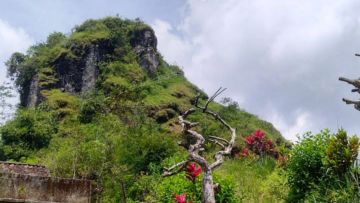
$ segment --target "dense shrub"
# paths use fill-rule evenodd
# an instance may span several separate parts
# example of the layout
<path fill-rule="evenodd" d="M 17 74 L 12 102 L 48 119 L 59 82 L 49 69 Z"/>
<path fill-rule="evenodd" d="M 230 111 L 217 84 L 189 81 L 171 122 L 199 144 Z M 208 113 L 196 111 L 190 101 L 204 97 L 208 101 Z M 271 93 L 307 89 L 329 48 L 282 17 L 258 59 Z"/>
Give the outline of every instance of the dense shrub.
<path fill-rule="evenodd" d="M 193 203 L 201 203 L 201 185 L 202 187 L 201 181 L 202 177 L 200 177 L 194 181 L 189 181 L 184 173 L 182 173 L 177 175 L 170 177 L 165 178 L 160 182 L 156 185 L 155 189 L 159 202 L 170 203 L 176 202 L 175 199 L 175 195 L 187 194 L 187 200 L 192 200 Z M 235 193 L 235 185 L 233 181 L 229 179 L 219 177 L 219 176 L 214 175 L 214 182 L 219 184 L 218 188 L 216 191 L 216 202 L 221 203 L 234 203 L 238 202 Z"/>
<path fill-rule="evenodd" d="M 244 148 L 242 152 L 242 155 L 246 156 L 249 154 L 248 149 L 249 149 L 256 154 L 261 156 L 262 157 L 266 156 L 264 155 L 269 155 L 274 157 L 277 158 L 279 157 L 279 154 L 275 148 L 275 147 L 272 141 L 271 140 L 266 138 L 264 132 L 260 131 L 262 130 L 257 130 L 256 132 L 245 138 L 245 140 L 247 148 Z"/>
<path fill-rule="evenodd" d="M 8 123 L 0 128 L 0 133 L 3 145 L 3 150 L 6 158 L 9 159 L 19 160 L 23 157 L 27 157 L 32 151 L 48 146 L 51 138 L 57 131 L 54 118 L 51 112 L 45 112 L 35 109 L 30 110 L 21 110 L 17 112 L 16 117 L 12 120 L 8 121 Z"/>
<path fill-rule="evenodd" d="M 290 192 L 289 196 L 290 200 L 298 200 L 303 199 L 308 191 L 312 189 L 314 185 L 320 184 L 321 179 L 326 172 L 326 168 L 324 167 L 323 160 L 326 156 L 326 152 L 327 144 L 330 138 L 329 130 L 319 132 L 321 133 L 314 135 L 310 133 L 305 134 L 303 138 L 299 144 L 295 145 L 290 154 L 290 158 L 287 166 L 288 176 L 288 181 L 290 188 Z"/>
<path fill-rule="evenodd" d="M 119 156 L 118 158 L 124 163 L 125 163 L 132 167 L 136 173 L 143 171 L 148 173 L 150 164 L 160 164 L 163 159 L 170 156 L 176 152 L 177 146 L 173 139 L 166 133 L 162 132 L 156 128 L 160 126 L 153 125 L 145 126 L 144 124 L 141 126 L 133 127 L 128 130 L 127 135 L 123 136 L 118 144 Z"/>
<path fill-rule="evenodd" d="M 295 145 L 290 154 L 290 158 L 287 167 L 288 182 L 290 189 L 288 200 L 291 202 L 304 200 L 305 199 L 331 202 L 335 199 L 339 200 L 340 199 L 348 201 L 357 197 L 358 181 L 355 173 L 352 172 L 352 165 L 356 158 L 359 145 L 358 138 L 353 137 L 348 139 L 345 131 L 341 129 L 334 135 L 330 134 L 328 130 L 321 131 L 319 134 L 314 135 L 310 133 L 305 134 L 299 144 Z M 340 194 L 345 192 L 350 196 Z"/>
<path fill-rule="evenodd" d="M 333 172 L 337 174 L 335 175 L 341 176 L 348 172 L 356 159 L 358 155 L 359 144 L 359 138 L 355 136 L 348 138 L 346 131 L 340 129 L 336 135 L 330 139 L 326 151 L 326 166 Z"/>

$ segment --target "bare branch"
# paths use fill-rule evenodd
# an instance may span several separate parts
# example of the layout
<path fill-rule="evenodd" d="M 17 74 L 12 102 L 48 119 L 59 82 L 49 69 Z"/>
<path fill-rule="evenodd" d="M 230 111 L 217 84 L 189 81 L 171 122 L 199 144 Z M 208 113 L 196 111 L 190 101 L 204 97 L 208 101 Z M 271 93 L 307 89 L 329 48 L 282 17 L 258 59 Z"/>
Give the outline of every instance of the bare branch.
<path fill-rule="evenodd" d="M 354 108 L 359 111 L 360 111 L 360 101 L 355 101 L 343 98 L 343 101 L 347 104 L 354 104 Z"/>
<path fill-rule="evenodd" d="M 218 145 L 222 148 L 224 149 L 225 147 L 225 145 L 214 139 L 210 139 L 208 140 Z"/>
<path fill-rule="evenodd" d="M 213 95 L 213 96 L 209 98 L 204 107 L 202 108 L 204 111 L 207 110 L 209 104 L 213 101 L 215 101 L 213 100 L 227 89 L 225 88 L 220 87 Z"/>
<path fill-rule="evenodd" d="M 181 172 L 186 165 L 189 161 L 187 160 L 180 162 L 174 165 L 169 168 L 164 168 L 165 171 L 163 172 L 162 176 L 165 177 L 177 174 L 177 173 Z M 177 170 L 173 170 L 175 169 L 177 168 Z"/>
<path fill-rule="evenodd" d="M 358 79 L 354 79 L 354 80 L 343 77 L 339 77 L 339 80 L 342 81 L 346 82 L 350 84 L 359 89 L 360 89 L 360 80 Z"/>
<path fill-rule="evenodd" d="M 199 123 L 197 122 L 192 122 L 185 120 L 183 120 L 183 122 L 184 124 L 189 126 L 190 128 L 193 127 L 197 126 Z"/>
<path fill-rule="evenodd" d="M 226 139 L 215 136 L 209 136 L 209 138 L 221 141 L 225 142 L 227 145 L 229 143 Z"/>
<path fill-rule="evenodd" d="M 189 115 L 195 112 L 197 110 L 194 108 L 190 108 L 190 109 L 184 112 L 181 116 L 184 118 L 185 118 Z"/>
<path fill-rule="evenodd" d="M 351 92 L 356 92 L 360 93 L 360 89 L 356 88 L 357 89 L 352 89 Z"/>
<path fill-rule="evenodd" d="M 231 140 L 230 140 L 228 145 L 225 147 L 223 151 L 220 151 L 215 154 L 215 161 L 214 163 L 210 165 L 210 167 L 212 171 L 219 167 L 223 162 L 223 157 L 226 155 L 230 155 L 234 144 L 235 144 L 236 132 L 236 130 L 235 129 L 230 127 L 231 135 Z"/>
<path fill-rule="evenodd" d="M 343 97 L 343 101 L 347 104 L 355 104 L 359 105 L 360 103 L 360 101 L 355 101 L 344 98 Z"/>

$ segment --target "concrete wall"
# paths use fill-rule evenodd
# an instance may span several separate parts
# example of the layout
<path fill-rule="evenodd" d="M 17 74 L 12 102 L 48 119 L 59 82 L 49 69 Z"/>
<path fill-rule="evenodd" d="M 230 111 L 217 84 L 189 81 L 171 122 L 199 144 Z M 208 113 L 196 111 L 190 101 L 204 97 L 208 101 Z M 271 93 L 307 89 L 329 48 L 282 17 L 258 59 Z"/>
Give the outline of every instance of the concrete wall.
<path fill-rule="evenodd" d="M 87 203 L 92 202 L 91 199 L 93 187 L 91 181 L 86 180 L 66 179 L 26 175 L 21 174 L 9 173 L 0 172 L 0 202 L 66 202 Z"/>

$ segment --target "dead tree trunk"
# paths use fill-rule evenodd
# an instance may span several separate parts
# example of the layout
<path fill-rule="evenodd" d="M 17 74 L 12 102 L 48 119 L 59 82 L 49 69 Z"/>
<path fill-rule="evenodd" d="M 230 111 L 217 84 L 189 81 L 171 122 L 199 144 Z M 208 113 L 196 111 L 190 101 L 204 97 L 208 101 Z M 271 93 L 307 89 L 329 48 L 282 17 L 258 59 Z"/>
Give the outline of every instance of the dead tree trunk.
<path fill-rule="evenodd" d="M 232 149 L 235 142 L 236 134 L 236 130 L 232 127 L 216 113 L 208 109 L 209 104 L 226 89 L 219 88 L 212 97 L 210 97 L 204 106 L 200 106 L 199 101 L 200 95 L 197 96 L 195 102 L 195 108 L 191 108 L 179 116 L 179 122 L 182 127 L 182 132 L 186 137 L 191 138 L 196 141 L 189 144 L 188 149 L 189 154 L 188 159 L 176 164 L 169 168 L 165 168 L 163 176 L 170 176 L 180 172 L 184 169 L 189 162 L 195 162 L 201 166 L 204 172 L 204 176 L 202 182 L 202 203 L 215 203 L 215 196 L 213 179 L 212 172 L 222 164 L 224 160 L 224 156 L 230 155 Z M 192 129 L 199 124 L 197 123 L 186 120 L 188 116 L 196 112 L 197 111 L 209 115 L 226 127 L 231 133 L 231 137 L 229 141 L 223 138 L 214 136 L 209 136 L 208 142 L 210 141 L 221 147 L 221 150 L 216 153 L 214 157 L 215 161 L 211 164 L 200 154 L 204 149 L 205 140 L 204 136 Z"/>
<path fill-rule="evenodd" d="M 203 179 L 202 188 L 202 202 L 205 203 L 215 203 L 215 198 L 214 187 L 212 175 L 212 170 L 205 172 Z"/>

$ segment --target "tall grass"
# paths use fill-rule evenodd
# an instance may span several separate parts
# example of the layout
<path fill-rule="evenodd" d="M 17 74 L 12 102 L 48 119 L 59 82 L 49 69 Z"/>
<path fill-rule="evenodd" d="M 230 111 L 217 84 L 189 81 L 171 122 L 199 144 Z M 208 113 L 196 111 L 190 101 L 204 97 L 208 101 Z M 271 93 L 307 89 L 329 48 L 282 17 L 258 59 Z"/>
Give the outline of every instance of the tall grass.
<path fill-rule="evenodd" d="M 263 183 L 276 168 L 276 162 L 273 158 L 269 157 L 259 158 L 261 159 L 244 158 L 240 160 L 230 160 L 226 161 L 220 169 L 215 173 L 218 175 L 232 179 L 236 185 L 236 195 L 238 199 L 242 202 L 273 202 L 272 199 L 277 199 L 268 196 L 266 197 L 264 196 L 263 187 L 264 187 Z"/>

